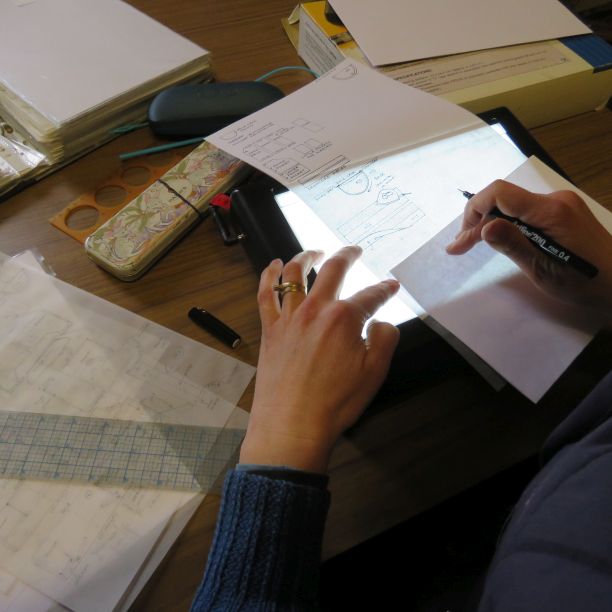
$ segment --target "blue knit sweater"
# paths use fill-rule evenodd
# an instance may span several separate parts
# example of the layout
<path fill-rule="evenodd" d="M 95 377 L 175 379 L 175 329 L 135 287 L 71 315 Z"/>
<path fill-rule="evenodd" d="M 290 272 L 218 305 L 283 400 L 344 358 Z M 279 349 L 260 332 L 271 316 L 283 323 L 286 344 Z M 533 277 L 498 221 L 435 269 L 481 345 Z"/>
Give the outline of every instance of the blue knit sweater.
<path fill-rule="evenodd" d="M 316 609 L 322 536 L 330 500 L 326 476 L 287 469 L 271 469 L 264 466 L 240 466 L 226 476 L 221 508 L 204 578 L 192 605 L 192 611 L 277 610 L 307 610 Z"/>
<path fill-rule="evenodd" d="M 479 609 L 483 612 L 609 612 L 612 608 L 612 371 L 590 395 L 553 433 L 544 446 L 542 470 L 522 496 L 500 542 L 486 581 Z M 193 602 L 193 612 L 217 610 L 231 611 L 316 610 L 321 541 L 329 503 L 326 477 L 287 469 L 258 466 L 241 466 L 227 475 L 219 519 L 204 578 Z"/>

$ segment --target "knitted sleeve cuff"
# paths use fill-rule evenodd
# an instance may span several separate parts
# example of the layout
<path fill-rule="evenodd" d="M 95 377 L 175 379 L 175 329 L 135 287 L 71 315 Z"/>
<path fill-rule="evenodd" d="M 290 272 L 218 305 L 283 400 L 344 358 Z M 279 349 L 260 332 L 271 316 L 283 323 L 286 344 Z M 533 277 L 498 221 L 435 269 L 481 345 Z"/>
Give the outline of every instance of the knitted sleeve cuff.
<path fill-rule="evenodd" d="M 255 464 L 238 464 L 235 469 L 236 472 L 241 471 L 268 477 L 269 478 L 285 480 L 297 484 L 301 484 L 324 489 L 328 486 L 329 477 L 325 474 L 309 472 L 288 466 L 279 466 Z"/>
<path fill-rule="evenodd" d="M 281 608 L 290 607 L 306 609 L 315 607 L 318 586 L 322 536 L 330 499 L 328 491 L 318 483 L 314 485 L 296 482 L 276 476 L 263 475 L 257 471 L 235 470 L 228 473 L 225 481 L 222 504 L 204 578 L 194 600 L 192 610 L 219 610 L 246 607 L 251 610 L 266 609 L 272 602 Z"/>

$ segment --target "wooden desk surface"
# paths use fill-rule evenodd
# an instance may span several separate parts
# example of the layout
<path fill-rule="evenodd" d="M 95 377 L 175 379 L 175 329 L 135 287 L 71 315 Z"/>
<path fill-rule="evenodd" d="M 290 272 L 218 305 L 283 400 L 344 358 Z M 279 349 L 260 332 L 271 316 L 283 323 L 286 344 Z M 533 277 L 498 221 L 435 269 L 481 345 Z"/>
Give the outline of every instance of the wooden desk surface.
<path fill-rule="evenodd" d="M 344 438 L 333 457 L 331 473 L 332 504 L 324 545 L 324 556 L 332 556 L 433 505 L 536 452 L 546 434 L 612 364 L 612 343 L 606 335 L 599 337 L 536 408 L 511 389 L 494 392 L 470 369 L 459 370 L 392 400 L 387 408 L 366 419 Z M 89 261 L 81 245 L 52 227 L 47 220 L 81 194 L 88 192 L 118 169 L 117 154 L 156 143 L 147 129 L 116 140 L 0 204 L 0 249 L 9 255 L 36 246 L 64 280 L 224 352 L 232 352 L 192 324 L 185 315 L 192 305 L 205 306 L 241 333 L 245 342 L 232 355 L 255 365 L 260 331 L 256 308 L 257 279 L 241 247 L 225 248 L 209 220 L 193 230 L 139 281 L 129 284 L 116 280 Z M 211 51 L 218 81 L 250 80 L 276 67 L 300 62 L 282 30 L 279 19 L 288 15 L 297 0 L 174 0 L 130 0 L 133 5 Z M 612 210 L 612 112 L 589 113 L 534 130 L 533 134 L 584 191 Z M 137 610 L 186 610 L 202 574 L 218 508 L 218 498 L 211 495 L 206 500 L 133 608 Z M 272 81 L 288 93 L 312 80 L 304 71 L 281 74 Z M 252 395 L 252 384 L 240 404 L 248 409 Z"/>

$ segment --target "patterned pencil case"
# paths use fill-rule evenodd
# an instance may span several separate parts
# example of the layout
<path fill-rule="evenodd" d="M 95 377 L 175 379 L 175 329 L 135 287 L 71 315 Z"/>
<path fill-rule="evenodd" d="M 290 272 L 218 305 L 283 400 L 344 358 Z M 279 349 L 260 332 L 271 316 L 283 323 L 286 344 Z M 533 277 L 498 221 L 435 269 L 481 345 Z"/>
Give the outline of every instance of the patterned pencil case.
<path fill-rule="evenodd" d="M 208 143 L 204 142 L 88 237 L 85 241 L 85 249 L 89 257 L 97 264 L 121 280 L 128 281 L 136 280 L 198 221 L 208 208 L 210 199 L 219 193 L 226 191 L 244 179 L 251 170 L 249 166 Z"/>

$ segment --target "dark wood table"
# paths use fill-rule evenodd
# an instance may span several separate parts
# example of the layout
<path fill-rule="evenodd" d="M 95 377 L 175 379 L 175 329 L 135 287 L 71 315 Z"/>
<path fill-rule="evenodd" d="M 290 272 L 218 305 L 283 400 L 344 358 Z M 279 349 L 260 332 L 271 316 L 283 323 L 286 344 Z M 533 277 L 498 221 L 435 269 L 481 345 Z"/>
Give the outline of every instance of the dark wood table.
<path fill-rule="evenodd" d="M 471 368 L 457 368 L 421 383 L 395 397 L 386 397 L 384 409 L 377 410 L 345 436 L 333 456 L 331 468 L 332 503 L 324 544 L 324 557 L 332 556 L 432 506 L 537 452 L 544 437 L 612 364 L 612 344 L 609 334 L 602 333 L 536 407 L 509 387 L 495 393 Z M 155 265 L 141 280 L 125 284 L 104 272 L 89 260 L 80 244 L 51 226 L 47 220 L 80 195 L 89 192 L 119 169 L 118 154 L 157 143 L 149 130 L 141 130 L 115 140 L 0 204 L 0 249 L 9 255 L 36 246 L 62 279 L 172 329 L 255 365 L 257 357 L 260 331 L 256 305 L 257 278 L 241 247 L 224 247 L 214 225 L 209 220 L 199 225 Z M 251 0 L 130 0 L 133 5 L 211 51 L 218 81 L 251 80 L 276 67 L 300 63 L 282 28 L 280 20 L 291 12 L 296 0 L 270 0 L 264 3 Z M 536 129 L 531 132 L 581 189 L 612 210 L 612 111 L 592 112 Z M 210 494 L 134 606 L 138 610 L 186 610 L 202 574 L 213 531 L 220 498 Z M 245 342 L 234 352 L 190 323 L 185 313 L 196 303 L 211 310 L 240 333 Z M 311 81 L 307 72 L 280 73 L 272 82 L 288 93 Z M 252 396 L 252 384 L 239 404 L 248 410 Z"/>

